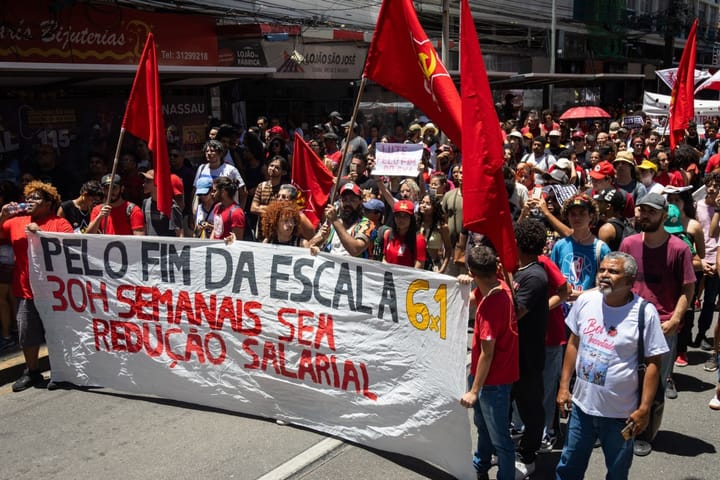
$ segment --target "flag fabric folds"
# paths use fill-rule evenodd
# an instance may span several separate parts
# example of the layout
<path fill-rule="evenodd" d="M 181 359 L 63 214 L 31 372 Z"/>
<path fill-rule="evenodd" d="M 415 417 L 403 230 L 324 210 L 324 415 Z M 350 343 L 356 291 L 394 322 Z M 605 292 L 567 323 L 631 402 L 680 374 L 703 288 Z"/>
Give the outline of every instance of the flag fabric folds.
<path fill-rule="evenodd" d="M 461 113 L 460 98 L 454 83 L 419 22 L 412 0 L 385 0 L 381 7 L 372 41 L 369 48 L 363 76 L 408 99 L 427 115 L 447 136 L 457 144 L 461 144 Z"/>
<path fill-rule="evenodd" d="M 461 33 L 460 31 L 462 120 L 465 127 L 462 142 L 464 177 L 462 186 L 463 204 L 463 224 L 465 228 L 485 235 L 493 244 L 505 269 L 510 272 L 516 270 L 518 259 L 515 239 L 508 198 L 503 175 L 503 140 L 473 19 L 467 0 L 462 0 L 461 7 Z"/>
<path fill-rule="evenodd" d="M 171 208 L 173 193 L 170 176 L 170 169 L 165 128 L 162 107 L 156 50 L 153 34 L 149 33 L 138 67 L 122 123 L 122 128 L 133 135 L 147 142 L 148 148 L 153 153 L 153 167 L 155 171 L 154 183 L 157 188 L 157 200 L 158 210 L 168 217 L 171 217 Z"/>
<path fill-rule="evenodd" d="M 698 20 L 696 19 L 691 28 L 678 68 L 677 75 L 677 79 L 672 90 L 670 107 L 669 108 L 670 140 L 671 152 L 683 140 L 688 123 L 694 116 L 694 88 L 696 56 L 696 33 Z"/>
<path fill-rule="evenodd" d="M 716 90 L 716 91 L 720 90 L 720 70 L 719 70 L 713 74 L 705 79 L 701 84 L 699 84 L 695 90 L 696 95 L 699 91 L 706 90 Z"/>
<path fill-rule="evenodd" d="M 323 162 L 300 135 L 296 133 L 291 166 L 293 184 L 297 187 L 299 193 L 298 198 L 298 204 L 303 208 L 303 212 L 313 224 L 317 228 L 334 182 L 334 176 L 325 166 Z"/>

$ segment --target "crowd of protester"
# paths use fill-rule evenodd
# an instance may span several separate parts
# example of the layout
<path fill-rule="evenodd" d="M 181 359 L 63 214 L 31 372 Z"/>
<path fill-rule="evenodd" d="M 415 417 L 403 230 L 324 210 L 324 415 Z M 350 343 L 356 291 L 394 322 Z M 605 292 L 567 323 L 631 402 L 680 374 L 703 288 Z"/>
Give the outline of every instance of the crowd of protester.
<path fill-rule="evenodd" d="M 581 126 L 555 121 L 552 111 L 530 111 L 522 123 L 511 119 L 502 122 L 505 181 L 520 255 L 520 265 L 499 265 L 494 251 L 482 235 L 463 229 L 463 166 L 461 153 L 425 116 L 389 129 L 377 124 L 350 124 L 336 111 L 306 132 L 285 130 L 276 119 L 261 117 L 245 132 L 225 124 L 211 126 L 200 159 L 186 159 L 181 145 L 169 144 L 174 199 L 170 218 L 158 210 L 151 155 L 143 141 L 125 145 L 114 177 L 107 157 L 95 152 L 88 160 L 86 181 L 77 189 L 72 185 L 77 179 L 57 166 L 57 152 L 47 145 L 38 150 L 38 163 L 45 167 L 17 184 L 9 179 L 1 183 L 0 246 L 0 351 L 22 346 L 28 369 L 12 388 L 17 392 L 42 381 L 37 368 L 37 351 L 43 332 L 28 285 L 25 228 L 82 233 L 173 236 L 266 242 L 365 258 L 459 277 L 463 282 L 475 284 L 474 299 L 477 310 L 470 389 L 461 403 L 475 407 L 480 444 L 474 461 L 480 478 L 486 478 L 491 454 L 497 454 L 500 478 L 525 478 L 533 472 L 536 454 L 555 448 L 559 416 L 568 406 L 569 377 L 562 362 L 567 343 L 583 341 L 577 328 L 583 321 L 575 306 L 607 276 L 609 298 L 622 302 L 629 289 L 616 288 L 611 277 L 636 278 L 634 292 L 653 302 L 648 314 L 648 331 L 662 333 L 668 347 L 657 362 L 660 387 L 668 400 L 679 397 L 672 376 L 673 367 L 686 367 L 688 346 L 711 352 L 704 370 L 718 371 L 718 328 L 708 337 L 715 313 L 720 282 L 716 268 L 720 172 L 716 122 L 707 122 L 702 136 L 691 123 L 685 141 L 671 152 L 667 138 L 649 120 L 632 130 L 619 122 L 583 122 Z M 290 170 L 294 133 L 300 134 L 339 181 L 338 198 L 327 205 L 316 227 L 301 210 Z M 373 175 L 377 142 L 416 143 L 424 145 L 417 176 L 404 178 Z M 651 452 L 651 434 L 624 445 L 603 443 L 604 433 L 595 432 L 607 457 L 623 458 L 615 467 L 622 477 L 628 448 L 639 456 Z M 566 441 L 557 478 L 570 478 L 579 454 Z M 516 325 L 516 339 L 487 325 L 492 316 L 505 319 L 505 325 Z M 720 411 L 720 381 L 709 408 Z M 632 263 L 616 251 L 631 253 L 638 265 Z M 694 312 L 701 311 L 694 338 Z M 489 394 L 489 380 L 501 388 Z M 496 273 L 517 271 L 513 279 Z M 667 269 L 654 279 L 658 266 Z"/>

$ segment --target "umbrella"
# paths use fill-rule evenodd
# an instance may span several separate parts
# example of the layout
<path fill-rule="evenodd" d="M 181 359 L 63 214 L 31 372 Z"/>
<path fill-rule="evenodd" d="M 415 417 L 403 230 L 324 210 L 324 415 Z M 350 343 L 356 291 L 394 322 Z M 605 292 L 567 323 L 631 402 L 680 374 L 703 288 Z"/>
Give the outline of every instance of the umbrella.
<path fill-rule="evenodd" d="M 610 118 L 610 114 L 601 108 L 596 106 L 579 106 L 577 107 L 573 107 L 564 112 L 560 117 L 560 120 L 581 119 L 604 118 Z"/>

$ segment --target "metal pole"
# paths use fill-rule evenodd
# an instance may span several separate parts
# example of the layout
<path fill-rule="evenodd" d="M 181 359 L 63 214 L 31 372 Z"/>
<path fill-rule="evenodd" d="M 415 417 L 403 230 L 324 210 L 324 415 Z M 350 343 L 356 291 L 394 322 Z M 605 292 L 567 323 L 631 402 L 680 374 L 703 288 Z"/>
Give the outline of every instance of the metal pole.
<path fill-rule="evenodd" d="M 442 22 L 441 49 L 442 47 L 441 56 L 441 60 L 445 67 L 449 69 L 449 25 L 450 21 L 449 0 L 443 0 L 442 9 Z"/>

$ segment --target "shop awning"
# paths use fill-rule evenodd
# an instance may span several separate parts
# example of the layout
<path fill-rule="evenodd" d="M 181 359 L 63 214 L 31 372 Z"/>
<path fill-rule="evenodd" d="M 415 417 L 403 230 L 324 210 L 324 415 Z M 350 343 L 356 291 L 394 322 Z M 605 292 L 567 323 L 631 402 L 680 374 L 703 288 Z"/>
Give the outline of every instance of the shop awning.
<path fill-rule="evenodd" d="M 137 66 L 133 65 L 85 64 L 18 62 L 0 62 L 0 70 L 3 74 L 0 78 L 0 87 L 7 88 L 13 87 L 62 86 L 114 86 L 131 85 Z M 275 68 L 271 67 L 198 66 L 159 65 L 160 80 L 163 85 L 178 86 L 205 86 L 250 77 L 262 77 L 275 73 Z"/>
<path fill-rule="evenodd" d="M 508 89 L 527 89 L 540 88 L 551 85 L 559 87 L 582 87 L 591 84 L 596 84 L 609 81 L 641 81 L 645 79 L 645 75 L 641 74 L 613 74 L 609 73 L 591 74 L 541 73 L 527 73 L 525 74 L 519 74 L 506 78 L 494 79 L 490 78 L 491 87 L 495 89 L 499 88 Z"/>

